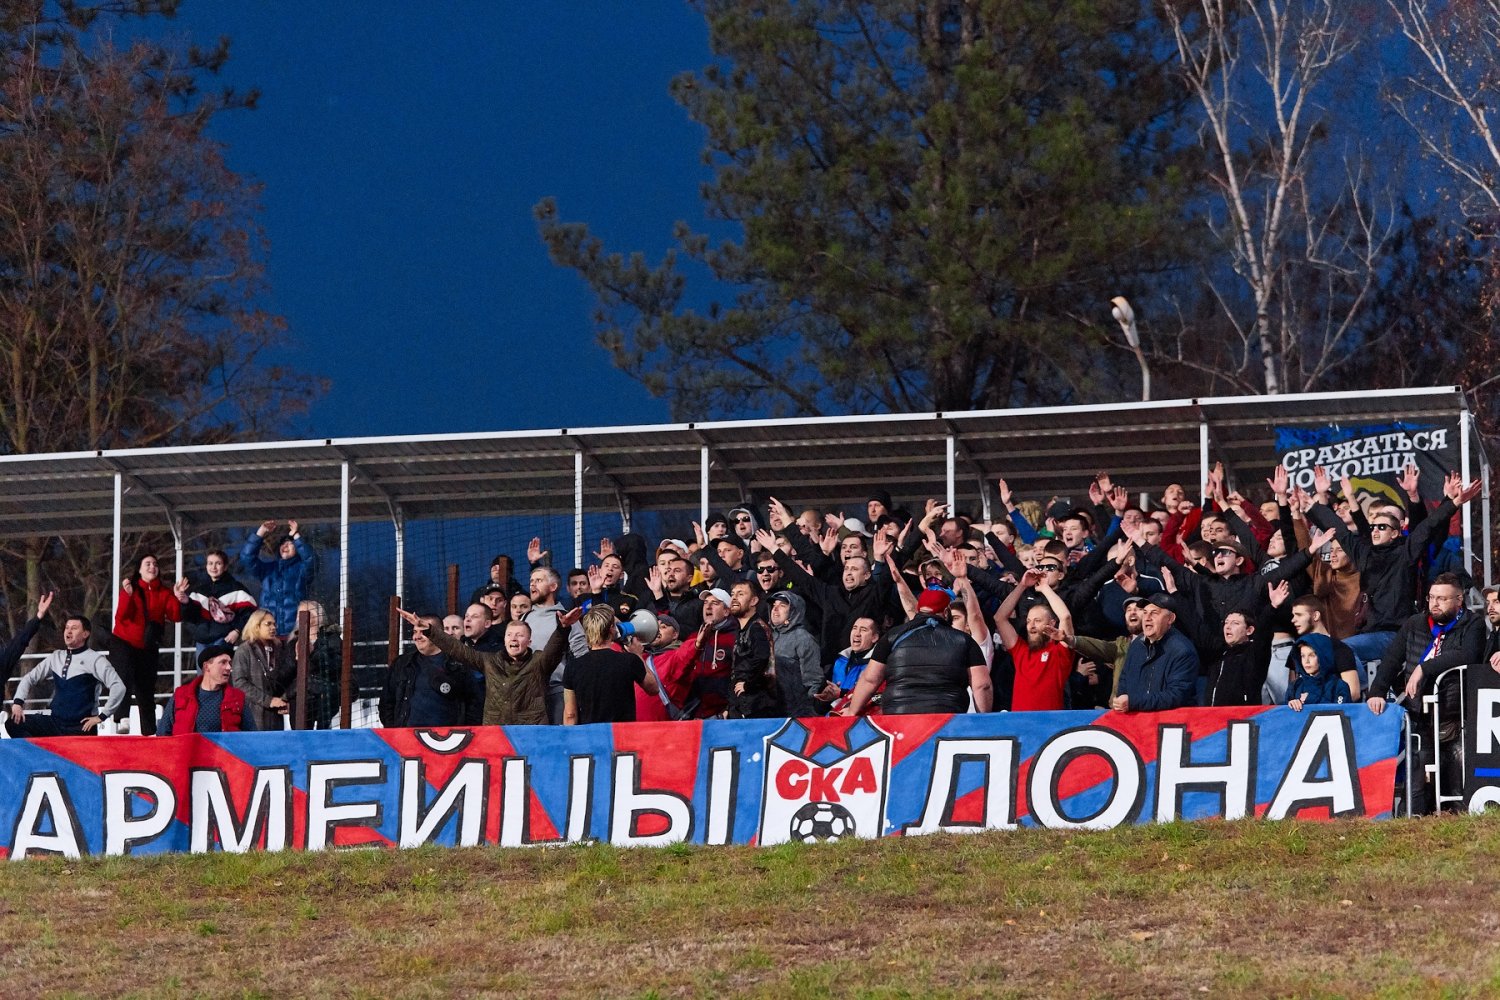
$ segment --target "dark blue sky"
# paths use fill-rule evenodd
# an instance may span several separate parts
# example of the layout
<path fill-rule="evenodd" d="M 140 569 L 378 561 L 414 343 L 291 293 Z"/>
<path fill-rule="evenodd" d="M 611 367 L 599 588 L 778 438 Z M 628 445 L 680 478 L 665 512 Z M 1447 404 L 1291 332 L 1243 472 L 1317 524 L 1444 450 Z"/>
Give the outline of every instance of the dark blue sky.
<path fill-rule="evenodd" d="M 325 3 L 188 0 L 178 18 L 150 26 L 150 34 L 208 43 L 225 34 L 233 41 L 226 82 L 263 92 L 258 110 L 225 117 L 215 128 L 233 167 L 265 184 L 263 221 L 270 240 L 271 308 L 288 318 L 295 346 L 289 361 L 332 379 L 331 391 L 293 431 L 321 436 L 414 433 L 652 422 L 667 420 L 667 406 L 617 370 L 593 340 L 590 295 L 579 277 L 550 264 L 530 214 L 541 197 L 556 196 L 564 219 L 588 221 L 613 249 L 642 249 L 656 259 L 669 244 L 675 219 L 701 224 L 698 186 L 709 174 L 699 161 L 702 132 L 669 97 L 668 82 L 680 71 L 701 68 L 709 59 L 705 22 L 679 0 L 415 3 L 391 0 Z"/>

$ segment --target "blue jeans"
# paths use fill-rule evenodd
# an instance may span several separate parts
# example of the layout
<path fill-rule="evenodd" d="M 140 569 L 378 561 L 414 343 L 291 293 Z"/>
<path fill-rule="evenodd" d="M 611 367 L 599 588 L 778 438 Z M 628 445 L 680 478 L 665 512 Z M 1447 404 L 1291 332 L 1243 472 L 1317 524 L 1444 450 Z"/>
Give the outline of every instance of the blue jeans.
<path fill-rule="evenodd" d="M 1359 633 L 1343 640 L 1362 663 L 1381 659 L 1395 634 L 1395 630 Z"/>
<path fill-rule="evenodd" d="M 1367 689 L 1372 685 L 1374 678 L 1374 671 L 1369 665 L 1373 661 L 1378 662 L 1383 656 L 1395 635 L 1395 630 L 1387 630 L 1361 633 L 1348 637 L 1343 641 L 1354 653 L 1365 675 L 1364 684 Z"/>

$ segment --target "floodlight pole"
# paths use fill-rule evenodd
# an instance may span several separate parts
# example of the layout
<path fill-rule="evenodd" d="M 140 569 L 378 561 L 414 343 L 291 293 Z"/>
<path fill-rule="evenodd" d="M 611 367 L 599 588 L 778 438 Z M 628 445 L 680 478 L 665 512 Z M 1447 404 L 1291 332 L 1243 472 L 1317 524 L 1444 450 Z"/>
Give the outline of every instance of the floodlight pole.
<path fill-rule="evenodd" d="M 1127 299 L 1121 295 L 1111 299 L 1112 307 L 1112 315 L 1120 326 L 1124 335 L 1136 358 L 1141 371 L 1142 380 L 1141 401 L 1151 400 L 1152 382 L 1150 369 L 1143 352 L 1133 309 Z"/>

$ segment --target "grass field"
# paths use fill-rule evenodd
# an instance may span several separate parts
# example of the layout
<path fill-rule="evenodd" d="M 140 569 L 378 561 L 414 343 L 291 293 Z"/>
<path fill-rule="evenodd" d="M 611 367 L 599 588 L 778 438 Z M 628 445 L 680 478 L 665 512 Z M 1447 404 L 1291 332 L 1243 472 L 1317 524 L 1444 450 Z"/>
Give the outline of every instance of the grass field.
<path fill-rule="evenodd" d="M 1384 822 L 1172 825 L 1083 834 L 1036 831 L 769 848 L 621 849 L 599 846 L 520 850 L 479 849 L 19 862 L 0 866 L 0 925 L 4 938 L 2 996 L 741 996 L 1386 996 L 1500 996 L 1500 826 L 1491 820 L 1460 818 Z"/>

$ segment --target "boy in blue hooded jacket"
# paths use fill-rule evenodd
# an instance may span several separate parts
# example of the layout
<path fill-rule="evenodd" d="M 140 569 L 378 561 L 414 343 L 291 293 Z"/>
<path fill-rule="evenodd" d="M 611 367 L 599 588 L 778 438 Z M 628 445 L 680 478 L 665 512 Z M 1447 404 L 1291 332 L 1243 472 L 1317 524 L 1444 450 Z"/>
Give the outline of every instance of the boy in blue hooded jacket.
<path fill-rule="evenodd" d="M 1305 705 L 1348 704 L 1354 699 L 1346 683 L 1335 668 L 1333 645 L 1329 636 L 1318 633 L 1309 633 L 1296 640 L 1293 651 L 1294 662 L 1298 664 L 1295 678 L 1289 692 L 1288 706 L 1299 712 Z"/>

